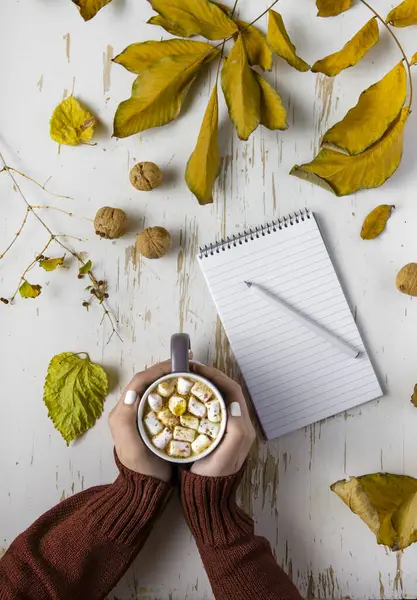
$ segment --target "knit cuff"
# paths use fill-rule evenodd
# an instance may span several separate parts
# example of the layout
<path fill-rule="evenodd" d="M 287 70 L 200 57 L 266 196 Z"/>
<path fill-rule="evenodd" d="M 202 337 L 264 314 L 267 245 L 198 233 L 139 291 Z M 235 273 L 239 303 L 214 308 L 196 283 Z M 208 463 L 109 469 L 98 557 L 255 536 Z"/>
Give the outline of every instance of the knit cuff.
<path fill-rule="evenodd" d="M 92 526 L 101 530 L 104 535 L 118 543 L 129 545 L 135 545 L 142 537 L 147 535 L 155 520 L 165 507 L 171 495 L 173 488 L 171 483 L 164 482 L 153 477 L 133 472 L 121 464 L 115 452 L 115 458 L 120 474 L 114 483 L 106 487 L 103 492 L 91 500 L 88 507 L 91 517 Z"/>
<path fill-rule="evenodd" d="M 205 477 L 185 471 L 181 472 L 181 501 L 187 523 L 198 544 L 206 545 L 214 547 L 227 546 L 231 544 L 253 532 L 253 521 L 236 503 L 235 497 L 237 488 L 241 480 L 245 466 L 240 471 L 234 475 L 223 477 Z"/>

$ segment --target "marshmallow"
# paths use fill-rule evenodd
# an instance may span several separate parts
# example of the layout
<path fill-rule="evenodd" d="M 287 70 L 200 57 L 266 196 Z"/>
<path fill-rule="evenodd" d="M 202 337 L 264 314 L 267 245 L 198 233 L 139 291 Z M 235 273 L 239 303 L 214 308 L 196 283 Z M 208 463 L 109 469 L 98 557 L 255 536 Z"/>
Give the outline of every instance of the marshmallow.
<path fill-rule="evenodd" d="M 191 446 L 192 450 L 195 454 L 200 454 L 206 450 L 211 445 L 212 441 L 209 437 L 203 434 L 201 434 L 192 442 Z"/>
<path fill-rule="evenodd" d="M 198 418 L 194 416 L 187 413 L 185 414 L 180 416 L 180 421 L 182 426 L 190 429 L 197 430 L 200 422 Z"/>
<path fill-rule="evenodd" d="M 220 402 L 217 400 L 211 400 L 206 403 L 207 411 L 207 416 L 208 420 L 214 423 L 217 423 L 221 421 L 221 409 Z"/>
<path fill-rule="evenodd" d="M 202 382 L 199 381 L 195 383 L 191 389 L 192 394 L 197 397 L 200 401 L 206 402 L 210 399 L 213 394 L 210 388 Z"/>
<path fill-rule="evenodd" d="M 191 381 L 182 377 L 179 377 L 177 383 L 177 391 L 179 394 L 184 396 L 189 394 L 191 389 L 193 385 L 193 381 Z"/>
<path fill-rule="evenodd" d="M 152 438 L 152 442 L 155 447 L 161 450 L 164 450 L 167 445 L 172 439 L 172 437 L 173 437 L 171 432 L 168 428 L 164 428 L 162 432 Z"/>
<path fill-rule="evenodd" d="M 179 426 L 176 426 L 174 430 L 174 440 L 182 441 L 187 442 L 193 442 L 196 435 L 196 431 L 194 430 Z"/>
<path fill-rule="evenodd" d="M 153 411 L 158 412 L 162 409 L 163 403 L 163 401 L 160 395 L 156 393 L 150 393 L 148 397 L 148 403 L 150 407 Z"/>
<path fill-rule="evenodd" d="M 158 394 L 165 398 L 168 398 L 174 393 L 175 389 L 175 380 L 170 379 L 162 382 L 158 385 L 157 390 Z"/>
<path fill-rule="evenodd" d="M 168 405 L 169 409 L 172 413 L 172 414 L 176 416 L 180 416 L 185 413 L 187 407 L 186 400 L 182 397 L 177 395 L 173 395 L 169 400 Z"/>
<path fill-rule="evenodd" d="M 170 410 L 167 408 L 165 409 L 164 409 L 158 413 L 158 419 L 167 427 L 171 428 L 175 427 L 178 423 L 178 418 L 172 414 Z"/>
<path fill-rule="evenodd" d="M 163 427 L 162 423 L 159 421 L 156 415 L 153 411 L 151 411 L 145 416 L 144 421 L 145 425 L 149 431 L 151 435 L 155 435 L 160 433 L 162 431 Z"/>
<path fill-rule="evenodd" d="M 190 443 L 181 441 L 171 441 L 169 446 L 168 453 L 170 456 L 178 458 L 188 458 L 191 454 L 191 450 Z"/>
<path fill-rule="evenodd" d="M 188 405 L 188 412 L 200 418 L 206 416 L 206 406 L 201 402 L 192 396 L 189 400 Z"/>
<path fill-rule="evenodd" d="M 199 426 L 198 431 L 199 433 L 208 435 L 212 438 L 216 438 L 219 432 L 220 428 L 220 424 L 218 423 L 213 423 L 206 419 L 202 419 Z"/>

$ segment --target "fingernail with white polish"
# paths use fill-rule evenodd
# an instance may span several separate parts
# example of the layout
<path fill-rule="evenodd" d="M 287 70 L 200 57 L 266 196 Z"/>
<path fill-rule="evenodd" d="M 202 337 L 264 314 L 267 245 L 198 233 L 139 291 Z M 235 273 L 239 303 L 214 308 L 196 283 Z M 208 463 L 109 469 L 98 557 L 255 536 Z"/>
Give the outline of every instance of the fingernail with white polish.
<path fill-rule="evenodd" d="M 231 416 L 234 417 L 241 417 L 242 415 L 240 404 L 237 402 L 232 402 L 229 407 L 229 411 Z"/>
<path fill-rule="evenodd" d="M 125 404 L 130 405 L 134 404 L 137 398 L 137 394 L 136 391 L 132 390 L 128 390 L 125 395 L 124 402 Z"/>

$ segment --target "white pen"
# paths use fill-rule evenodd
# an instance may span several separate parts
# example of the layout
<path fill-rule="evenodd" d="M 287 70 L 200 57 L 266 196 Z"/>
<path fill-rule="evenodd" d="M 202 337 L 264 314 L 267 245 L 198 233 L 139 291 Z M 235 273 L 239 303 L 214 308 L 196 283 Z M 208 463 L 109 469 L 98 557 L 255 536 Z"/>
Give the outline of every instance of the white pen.
<path fill-rule="evenodd" d="M 266 302 L 274 306 L 279 310 L 288 314 L 296 321 L 300 323 L 312 331 L 318 336 L 327 341 L 344 353 L 352 358 L 356 358 L 359 356 L 360 352 L 341 340 L 335 335 L 303 314 L 257 284 L 247 281 L 244 282 L 250 290 Z"/>

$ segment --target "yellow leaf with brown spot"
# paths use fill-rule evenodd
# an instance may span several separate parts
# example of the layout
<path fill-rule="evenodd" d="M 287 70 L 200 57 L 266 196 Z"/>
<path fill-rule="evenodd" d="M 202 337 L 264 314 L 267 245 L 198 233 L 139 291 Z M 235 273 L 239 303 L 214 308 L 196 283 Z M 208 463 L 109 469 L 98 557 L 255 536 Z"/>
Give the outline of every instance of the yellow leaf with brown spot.
<path fill-rule="evenodd" d="M 284 130 L 288 128 L 287 119 L 286 121 L 287 114 L 280 97 L 277 91 L 260 75 L 256 72 L 256 77 L 260 87 L 260 124 L 272 130 Z"/>
<path fill-rule="evenodd" d="M 377 22 L 375 16 L 363 26 L 355 35 L 341 50 L 315 62 L 311 69 L 315 73 L 320 72 L 330 77 L 334 77 L 344 70 L 357 64 L 366 54 L 379 40 L 379 31 Z"/>
<path fill-rule="evenodd" d="M 222 87 L 231 120 L 235 125 L 239 138 L 243 140 L 247 140 L 252 132 L 256 129 L 260 122 L 260 89 L 254 72 L 249 66 L 245 47 L 241 35 L 239 35 L 228 57 L 222 70 Z"/>
<path fill-rule="evenodd" d="M 251 24 L 248 28 L 248 23 L 241 21 L 237 21 L 237 25 L 242 29 L 241 33 L 244 43 L 248 59 L 249 66 L 258 66 L 263 70 L 271 71 L 273 56 L 272 51 L 267 42 L 265 35 L 258 29 Z"/>
<path fill-rule="evenodd" d="M 410 62 L 410 65 L 416 65 L 417 63 L 417 53 L 415 54 L 414 54 Z"/>
<path fill-rule="evenodd" d="M 197 198 L 201 205 L 209 204 L 213 202 L 212 189 L 220 169 L 220 155 L 218 135 L 218 104 L 217 85 L 215 85 L 212 93 L 203 119 L 196 146 L 187 164 L 185 176 L 186 183 L 191 191 Z"/>
<path fill-rule="evenodd" d="M 371 86 L 361 94 L 357 105 L 348 112 L 344 118 L 325 133 L 321 144 L 328 144 L 351 154 L 359 154 L 382 137 L 389 126 L 398 116 L 405 102 L 407 91 L 407 76 L 403 62 L 401 62 L 379 81 Z"/>
<path fill-rule="evenodd" d="M 273 51 L 286 61 L 289 65 L 302 72 L 310 70 L 310 66 L 303 60 L 296 55 L 296 48 L 289 37 L 281 15 L 273 10 L 269 10 L 267 41 Z"/>
<path fill-rule="evenodd" d="M 336 16 L 347 10 L 351 7 L 351 0 L 316 0 L 316 4 L 318 11 L 318 17 L 329 17 Z"/>
<path fill-rule="evenodd" d="M 381 473 L 377 473 L 358 477 L 353 477 L 348 480 L 341 480 L 333 484 L 331 488 L 350 509 L 353 513 L 357 514 L 375 535 L 379 544 L 387 546 L 394 551 L 403 550 L 417 540 L 417 480 L 409 476 Z"/>
<path fill-rule="evenodd" d="M 50 138 L 60 144 L 71 145 L 77 145 L 84 142 L 85 143 L 90 141 L 94 133 L 95 117 L 82 107 L 82 106 L 73 96 L 69 96 L 56 107 L 52 115 L 50 122 Z"/>
<path fill-rule="evenodd" d="M 368 214 L 363 223 L 360 235 L 363 240 L 371 240 L 377 238 L 385 229 L 388 220 L 394 207 L 393 205 L 379 205 Z"/>
<path fill-rule="evenodd" d="M 46 271 L 51 272 L 49 271 L 53 271 L 59 266 L 65 265 L 64 264 L 65 254 L 64 256 L 57 258 L 50 258 L 39 261 L 39 266 L 43 268 Z"/>
<path fill-rule="evenodd" d="M 302 179 L 321 186 L 339 196 L 347 195 L 359 190 L 379 187 L 396 171 L 402 159 L 404 126 L 410 112 L 408 107 L 402 109 L 400 114 L 381 139 L 362 154 L 351 156 L 336 151 L 325 149 L 321 150 L 314 160 L 307 164 L 293 167 L 290 173 Z"/>
<path fill-rule="evenodd" d="M 87 21 L 94 17 L 101 8 L 108 4 L 112 0 L 72 0 L 73 3 L 76 4 L 79 9 L 81 15 L 85 21 Z"/>
<path fill-rule="evenodd" d="M 392 10 L 391 10 L 385 21 L 395 27 L 406 27 L 417 24 L 417 0 L 404 0 L 404 1 Z"/>
<path fill-rule="evenodd" d="M 178 117 L 184 100 L 202 65 L 218 55 L 219 51 L 211 47 L 208 51 L 200 51 L 189 54 L 166 57 L 152 65 L 138 76 L 133 85 L 132 96 L 118 106 L 114 120 L 114 136 L 121 138 L 126 137 L 153 127 L 162 126 Z"/>
<path fill-rule="evenodd" d="M 151 41 L 136 43 L 130 45 L 112 60 L 114 62 L 120 64 L 133 73 L 139 74 L 163 58 L 170 56 L 175 56 L 187 54 L 199 54 L 212 51 L 212 46 L 206 43 L 195 41 L 174 39 L 176 40 L 156 41 Z"/>
<path fill-rule="evenodd" d="M 26 281 L 25 280 L 19 288 L 19 292 L 21 297 L 24 298 L 35 298 L 39 296 L 41 292 L 42 286 L 36 284 L 34 285 Z"/>
<path fill-rule="evenodd" d="M 166 30 L 169 33 L 175 36 L 182 37 L 191 37 L 192 34 L 189 35 L 187 31 L 185 30 L 179 25 L 167 19 L 166 19 L 159 15 L 157 15 L 150 18 L 147 22 L 147 24 L 151 24 L 153 25 L 160 26 Z"/>
<path fill-rule="evenodd" d="M 186 33 L 186 37 L 193 35 L 201 35 L 210 40 L 217 40 L 226 38 L 237 32 L 237 26 L 231 18 L 217 5 L 207 0 L 149 0 L 152 7 L 164 19 L 177 26 Z"/>

